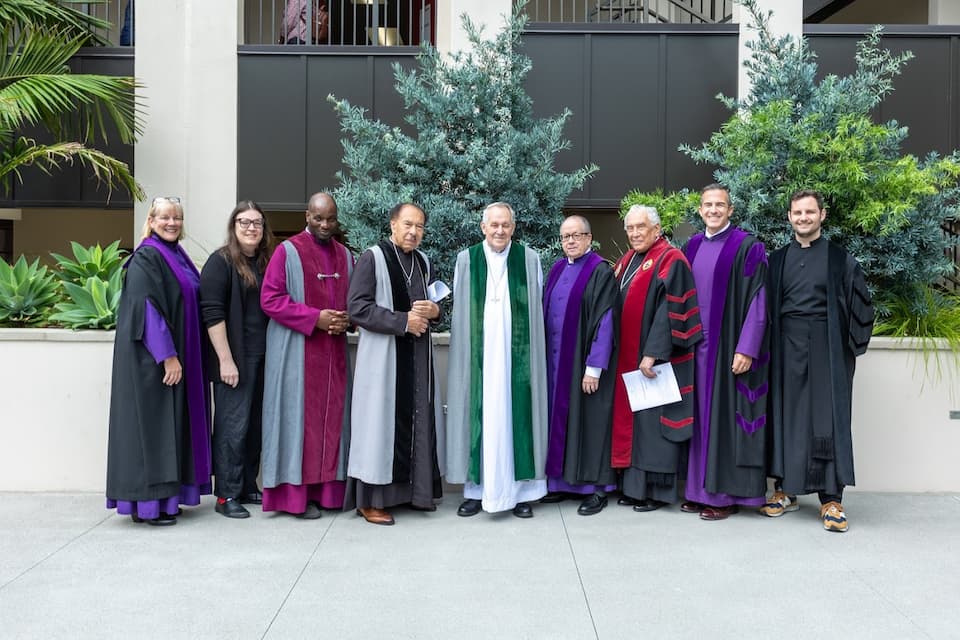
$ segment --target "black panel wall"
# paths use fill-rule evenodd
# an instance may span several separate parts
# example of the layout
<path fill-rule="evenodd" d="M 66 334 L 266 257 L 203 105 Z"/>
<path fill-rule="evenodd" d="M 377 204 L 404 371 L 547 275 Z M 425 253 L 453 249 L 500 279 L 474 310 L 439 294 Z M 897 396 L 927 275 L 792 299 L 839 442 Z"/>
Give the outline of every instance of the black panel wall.
<path fill-rule="evenodd" d="M 271 211 L 301 211 L 310 193 L 336 186 L 335 174 L 341 167 L 342 150 L 339 121 L 327 97 L 330 93 L 367 109 L 369 114 L 394 126 L 402 125 L 402 99 L 395 93 L 392 63 L 397 62 L 406 69 L 413 66 L 416 49 L 400 49 L 388 55 L 368 51 L 352 53 L 291 54 L 269 47 L 242 47 L 238 63 L 238 197 L 256 200 Z"/>
<path fill-rule="evenodd" d="M 679 143 L 700 144 L 730 116 L 714 96 L 736 94 L 738 34 L 734 25 L 684 26 L 553 25 L 531 24 L 524 38 L 524 50 L 534 63 L 526 84 L 538 116 L 556 115 L 566 107 L 574 111 L 565 132 L 573 147 L 558 157 L 558 168 L 568 171 L 594 161 L 600 168 L 597 176 L 567 201 L 570 207 L 613 208 L 629 189 L 696 188 L 710 180 L 712 168 L 697 166 L 676 150 Z M 331 93 L 366 108 L 389 124 L 403 126 L 402 102 L 393 88 L 392 62 L 409 69 L 415 65 L 416 48 L 311 48 L 291 53 L 286 47 L 242 47 L 238 51 L 238 197 L 255 199 L 274 211 L 300 211 L 310 192 L 335 186 L 342 155 L 338 120 L 325 97 Z M 886 30 L 882 43 L 894 51 L 912 50 L 916 56 L 895 81 L 895 91 L 875 114 L 879 121 L 894 119 L 911 129 L 904 149 L 916 155 L 960 149 L 960 34 L 955 27 L 894 27 Z M 0 201 L 0 206 L 105 206 L 106 197 L 82 168 L 69 166 L 50 179 L 35 170 L 25 172 L 25 185 L 15 187 L 13 200 Z M 853 68 L 856 44 L 868 27 L 809 25 L 804 28 L 823 73 L 848 74 Z M 73 62 L 74 69 L 109 74 L 133 75 L 131 49 L 85 49 Z M 106 150 L 133 164 L 133 148 L 117 144 L 114 136 Z M 115 192 L 110 207 L 131 207 L 124 194 Z"/>

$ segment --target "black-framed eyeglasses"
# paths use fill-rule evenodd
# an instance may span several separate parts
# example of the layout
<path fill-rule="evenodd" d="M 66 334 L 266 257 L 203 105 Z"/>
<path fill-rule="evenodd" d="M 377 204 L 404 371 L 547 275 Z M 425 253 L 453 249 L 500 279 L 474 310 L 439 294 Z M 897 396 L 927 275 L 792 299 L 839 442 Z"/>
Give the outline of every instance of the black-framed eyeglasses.
<path fill-rule="evenodd" d="M 559 236 L 560 243 L 564 243 L 570 240 L 574 240 L 578 242 L 592 234 L 588 232 L 577 232 L 573 233 L 565 234 Z"/>
<path fill-rule="evenodd" d="M 242 218 L 237 218 L 235 222 L 243 229 L 247 229 L 251 227 L 251 226 L 255 229 L 261 229 L 265 226 L 263 220 L 258 220 Z"/>

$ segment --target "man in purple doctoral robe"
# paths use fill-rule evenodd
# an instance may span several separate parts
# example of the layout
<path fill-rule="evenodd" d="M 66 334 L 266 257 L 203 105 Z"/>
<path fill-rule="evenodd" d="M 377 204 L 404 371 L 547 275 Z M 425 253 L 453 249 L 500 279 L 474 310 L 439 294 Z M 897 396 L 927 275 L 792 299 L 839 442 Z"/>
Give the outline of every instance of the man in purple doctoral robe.
<path fill-rule="evenodd" d="M 321 517 L 320 508 L 340 509 L 343 503 L 346 474 L 346 444 L 349 440 L 349 409 L 350 380 L 346 333 L 350 323 L 346 309 L 347 292 L 354 261 L 348 250 L 333 237 L 338 227 L 336 203 L 329 194 L 319 193 L 312 196 L 306 213 L 307 229 L 280 244 L 267 266 L 261 291 L 261 306 L 270 320 L 267 331 L 262 437 L 263 510 L 293 513 L 309 519 Z"/>
<path fill-rule="evenodd" d="M 683 250 L 691 264 L 698 295 L 704 338 L 696 347 L 696 417 L 689 452 L 688 473 L 683 511 L 699 513 L 703 520 L 721 520 L 738 511 L 739 506 L 762 507 L 766 488 L 765 461 L 767 372 L 769 361 L 769 351 L 766 336 L 766 307 L 764 285 L 767 261 L 763 243 L 729 223 L 733 210 L 728 189 L 718 184 L 710 184 L 702 190 L 699 212 L 706 226 L 705 232 L 692 237 Z"/>
<path fill-rule="evenodd" d="M 550 271 L 544 293 L 549 419 L 549 440 L 546 466 L 548 493 L 540 502 L 559 502 L 572 493 L 585 497 L 578 509 L 579 515 L 592 515 L 600 512 L 607 504 L 607 492 L 616 488 L 616 475 L 610 464 L 612 407 L 616 365 L 614 343 L 618 290 L 612 270 L 602 258 L 590 250 L 592 238 L 589 222 L 583 217 L 575 215 L 567 218 L 560 227 L 560 240 L 565 257 L 557 261 Z"/>

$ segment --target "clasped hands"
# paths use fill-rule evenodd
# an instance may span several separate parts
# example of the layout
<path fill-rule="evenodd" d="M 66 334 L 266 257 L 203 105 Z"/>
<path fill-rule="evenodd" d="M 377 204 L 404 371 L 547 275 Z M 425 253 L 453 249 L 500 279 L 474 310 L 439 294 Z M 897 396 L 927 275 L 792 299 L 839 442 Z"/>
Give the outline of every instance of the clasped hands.
<path fill-rule="evenodd" d="M 424 334 L 428 329 L 430 320 L 434 320 L 438 318 L 440 314 L 440 307 L 435 303 L 428 300 L 417 300 L 412 303 L 411 309 L 407 314 L 407 322 L 406 331 L 418 337 Z"/>
<path fill-rule="evenodd" d="M 320 314 L 316 323 L 316 327 L 321 330 L 325 331 L 330 335 L 340 335 L 346 332 L 350 325 L 350 320 L 346 311 L 342 311 L 331 309 L 323 309 Z"/>

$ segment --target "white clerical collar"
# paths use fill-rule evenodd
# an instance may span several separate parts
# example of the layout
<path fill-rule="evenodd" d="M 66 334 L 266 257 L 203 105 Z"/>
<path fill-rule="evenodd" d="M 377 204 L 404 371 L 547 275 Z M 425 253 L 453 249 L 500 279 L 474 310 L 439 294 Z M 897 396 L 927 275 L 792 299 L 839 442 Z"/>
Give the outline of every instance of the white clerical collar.
<path fill-rule="evenodd" d="M 722 234 L 730 228 L 731 223 L 728 221 L 724 228 L 717 232 L 712 234 L 708 231 L 705 230 L 704 234 L 706 239 L 710 239 L 714 237 L 718 236 Z"/>
<path fill-rule="evenodd" d="M 571 265 L 585 257 L 591 250 L 589 247 L 585 252 L 585 253 L 575 259 L 567 257 L 567 262 Z"/>
<path fill-rule="evenodd" d="M 497 257 L 501 257 L 505 258 L 508 254 L 512 244 L 512 240 L 508 242 L 505 248 L 501 251 L 497 251 L 493 249 L 485 239 L 483 243 L 485 253 L 489 256 Z"/>

